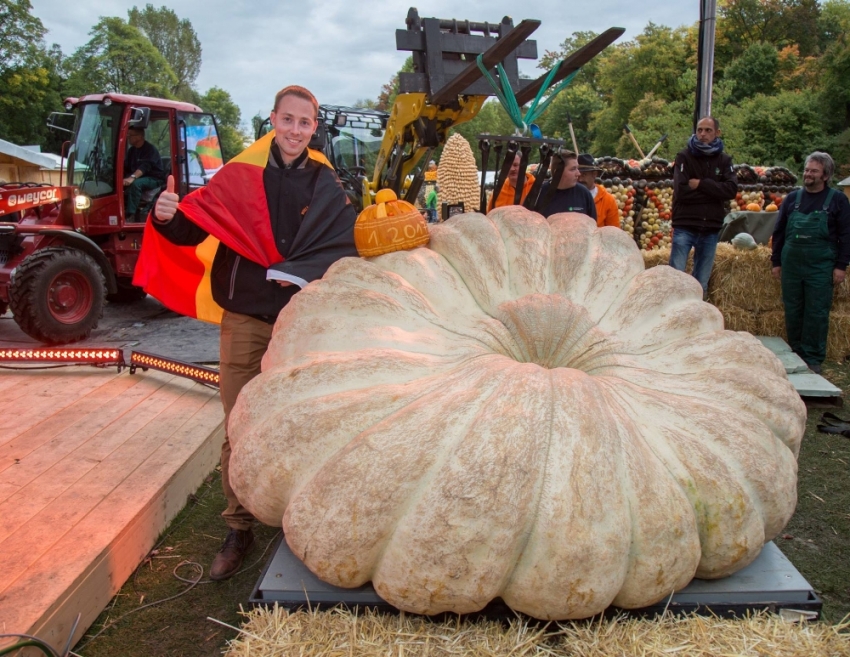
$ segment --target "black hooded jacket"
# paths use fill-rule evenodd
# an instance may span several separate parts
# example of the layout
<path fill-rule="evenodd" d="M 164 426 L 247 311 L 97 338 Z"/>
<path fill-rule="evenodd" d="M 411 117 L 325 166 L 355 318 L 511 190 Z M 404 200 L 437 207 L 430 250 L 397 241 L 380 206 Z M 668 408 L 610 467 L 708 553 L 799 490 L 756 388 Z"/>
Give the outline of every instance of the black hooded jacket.
<path fill-rule="evenodd" d="M 672 219 L 673 228 L 681 228 L 703 232 L 720 231 L 726 214 L 726 201 L 736 198 L 738 184 L 737 177 L 733 169 L 731 157 L 722 151 L 713 155 L 695 155 L 687 147 L 677 154 L 675 162 Z M 695 189 L 690 188 L 689 183 L 690 179 L 700 179 L 699 186 Z"/>

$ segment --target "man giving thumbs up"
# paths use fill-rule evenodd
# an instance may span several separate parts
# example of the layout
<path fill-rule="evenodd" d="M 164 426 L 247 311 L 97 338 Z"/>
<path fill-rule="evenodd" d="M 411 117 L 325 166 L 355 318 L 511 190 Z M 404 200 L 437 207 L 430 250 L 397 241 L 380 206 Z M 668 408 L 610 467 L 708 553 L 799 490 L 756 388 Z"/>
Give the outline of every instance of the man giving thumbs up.
<path fill-rule="evenodd" d="M 209 282 L 213 300 L 223 308 L 220 335 L 220 392 L 225 414 L 225 428 L 240 389 L 261 371 L 261 361 L 271 338 L 274 324 L 281 310 L 307 282 L 321 278 L 330 265 L 343 256 L 357 256 L 352 232 L 357 213 L 348 200 L 332 168 L 323 163 L 324 157 L 306 148 L 317 127 L 318 104 L 312 93 L 302 87 L 290 86 L 278 91 L 270 117 L 274 132 L 256 142 L 220 170 L 207 186 L 180 200 L 171 176 L 152 213 L 152 227 L 170 242 L 182 246 L 198 245 L 211 235 L 220 240 L 213 262 Z M 236 573 L 254 540 L 252 531 L 253 515 L 240 504 L 231 487 L 229 478 L 230 442 L 226 436 L 221 455 L 222 481 L 228 507 L 222 514 L 230 530 L 212 565 L 209 578 L 222 581 Z"/>

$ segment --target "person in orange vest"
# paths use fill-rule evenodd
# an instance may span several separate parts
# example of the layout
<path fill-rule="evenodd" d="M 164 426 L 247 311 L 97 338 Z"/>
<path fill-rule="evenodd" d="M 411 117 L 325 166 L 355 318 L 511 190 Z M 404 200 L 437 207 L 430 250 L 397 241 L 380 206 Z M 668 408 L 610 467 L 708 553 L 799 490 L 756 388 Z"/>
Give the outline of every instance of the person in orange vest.
<path fill-rule="evenodd" d="M 593 156 L 587 153 L 578 155 L 578 160 L 580 175 L 580 182 L 588 188 L 594 198 L 597 212 L 597 227 L 610 226 L 621 227 L 617 201 L 613 195 L 603 186 L 596 183 L 597 174 L 603 170 L 596 165 Z"/>
<path fill-rule="evenodd" d="M 519 153 L 517 153 L 508 174 L 508 178 L 505 182 L 496 201 L 491 200 L 490 206 L 490 210 L 499 207 L 511 205 L 515 205 L 515 198 L 516 186 L 519 172 L 521 157 Z M 524 201 L 535 181 L 535 177 L 527 171 L 525 177 L 520 203 Z"/>

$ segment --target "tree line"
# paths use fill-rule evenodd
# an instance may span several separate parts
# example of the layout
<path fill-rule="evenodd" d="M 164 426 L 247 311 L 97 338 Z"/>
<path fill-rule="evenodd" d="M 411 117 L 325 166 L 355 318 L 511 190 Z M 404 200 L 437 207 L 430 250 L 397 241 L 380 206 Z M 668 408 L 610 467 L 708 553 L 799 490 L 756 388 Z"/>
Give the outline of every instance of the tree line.
<path fill-rule="evenodd" d="M 840 175 L 850 175 L 850 0 L 719 0 L 712 113 L 719 119 L 726 147 L 736 162 L 767 166 L 782 165 L 799 172 L 806 154 L 816 149 L 830 151 L 841 168 Z M 698 25 L 675 28 L 649 23 L 637 37 L 612 45 L 582 69 L 574 81 L 552 103 L 540 119 L 543 135 L 564 139 L 572 149 L 568 121 L 570 116 L 580 150 L 602 155 L 639 159 L 639 155 L 622 127 L 627 123 L 646 153 L 664 133 L 669 137 L 657 154 L 671 160 L 693 132 L 697 71 Z M 477 134 L 514 134 L 514 126 L 497 101 L 489 100 L 475 119 L 455 129 L 470 141 L 478 159 Z M 545 52 L 538 67 L 547 70 L 598 35 L 585 31 L 569 35 L 555 51 Z M 360 100 L 361 106 L 389 108 L 399 87 L 397 76 L 384 86 L 376 101 Z"/>
<path fill-rule="evenodd" d="M 719 0 L 716 39 L 713 113 L 720 121 L 727 148 L 736 162 L 785 166 L 800 172 L 805 155 L 815 149 L 830 151 L 841 168 L 841 175 L 850 175 L 850 0 Z M 0 0 L 0 138 L 23 144 L 40 144 L 49 150 L 58 150 L 44 124 L 49 112 L 60 110 L 63 97 L 110 91 L 178 99 L 194 103 L 217 116 L 226 156 L 235 155 L 250 138 L 243 130 L 240 112 L 228 92 L 218 86 L 201 93 L 194 87 L 202 59 L 202 46 L 191 24 L 167 7 L 133 7 L 126 17 L 102 17 L 90 32 L 90 40 L 67 57 L 57 45 L 47 46 L 42 22 L 32 14 L 30 0 Z M 572 84 L 555 99 L 539 121 L 544 135 L 570 140 L 567 116 L 571 118 L 580 149 L 598 156 L 639 157 L 622 128 L 627 123 L 646 152 L 663 133 L 669 137 L 657 154 L 670 160 L 692 134 L 697 74 L 698 25 L 674 28 L 649 23 L 637 37 L 612 45 L 582 69 Z M 515 129 L 501 106 L 491 99 L 474 120 L 455 129 L 474 144 L 479 133 L 512 134 Z M 546 70 L 596 36 L 594 32 L 575 32 L 540 59 L 540 68 Z M 355 105 L 389 109 L 398 91 L 397 75 L 381 88 L 377 100 L 357 100 Z M 401 70 L 413 70 L 410 57 Z"/>
<path fill-rule="evenodd" d="M 19 144 L 37 144 L 50 151 L 59 152 L 61 139 L 46 129 L 46 119 L 51 111 L 62 111 L 63 98 L 109 92 L 156 97 L 190 102 L 213 114 L 218 122 L 222 149 L 227 159 L 243 150 L 246 137 L 241 126 L 241 112 L 225 89 L 215 86 L 202 93 L 194 86 L 202 64 L 202 46 L 190 21 L 179 18 L 174 11 L 165 6 L 157 8 L 148 3 L 144 8 L 132 7 L 126 17 L 103 17 L 91 28 L 89 41 L 68 56 L 55 44 L 48 46 L 45 40 L 46 31 L 40 19 L 33 15 L 30 0 L 0 0 L 0 138 Z"/>

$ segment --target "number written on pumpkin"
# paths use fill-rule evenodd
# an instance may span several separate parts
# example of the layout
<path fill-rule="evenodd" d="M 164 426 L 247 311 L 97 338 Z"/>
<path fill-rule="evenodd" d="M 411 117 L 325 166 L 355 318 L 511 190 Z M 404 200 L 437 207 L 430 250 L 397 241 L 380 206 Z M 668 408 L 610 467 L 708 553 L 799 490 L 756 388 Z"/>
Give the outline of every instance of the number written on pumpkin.
<path fill-rule="evenodd" d="M 414 239 L 415 237 L 424 233 L 424 229 L 422 224 L 417 224 L 416 226 L 406 225 L 403 228 L 403 236 L 401 236 L 397 227 L 387 227 L 387 233 L 390 234 L 391 243 L 396 244 L 406 239 Z M 367 244 L 378 246 L 380 241 L 376 230 L 371 230 L 367 240 Z"/>

